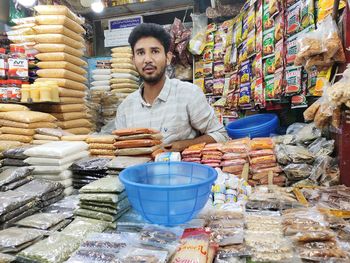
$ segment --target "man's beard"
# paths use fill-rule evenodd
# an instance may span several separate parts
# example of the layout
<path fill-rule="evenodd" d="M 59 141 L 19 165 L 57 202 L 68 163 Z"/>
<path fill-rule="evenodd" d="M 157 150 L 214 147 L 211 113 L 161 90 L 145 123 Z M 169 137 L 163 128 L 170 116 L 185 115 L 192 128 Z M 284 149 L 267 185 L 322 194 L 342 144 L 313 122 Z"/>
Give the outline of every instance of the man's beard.
<path fill-rule="evenodd" d="M 151 84 L 155 84 L 159 82 L 163 77 L 165 73 L 166 69 L 166 67 L 164 67 L 161 72 L 160 72 L 154 76 L 148 76 L 143 74 L 139 72 L 140 76 L 143 81 Z"/>

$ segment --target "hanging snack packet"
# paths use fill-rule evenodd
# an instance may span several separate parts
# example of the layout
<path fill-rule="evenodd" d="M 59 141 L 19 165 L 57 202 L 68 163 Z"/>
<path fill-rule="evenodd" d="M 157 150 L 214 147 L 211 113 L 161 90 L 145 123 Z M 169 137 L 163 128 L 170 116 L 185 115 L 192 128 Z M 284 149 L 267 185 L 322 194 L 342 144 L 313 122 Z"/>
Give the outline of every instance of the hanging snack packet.
<path fill-rule="evenodd" d="M 286 87 L 285 92 L 286 96 L 290 96 L 294 94 L 297 94 L 301 92 L 301 67 L 290 67 L 286 68 Z"/>
<path fill-rule="evenodd" d="M 332 14 L 334 4 L 335 0 L 319 0 L 318 3 L 318 16 L 317 14 L 318 23 L 322 22 L 326 17 Z M 346 1 L 344 0 L 340 0 L 339 3 L 339 10 L 343 9 L 346 5 Z"/>
<path fill-rule="evenodd" d="M 287 33 L 288 35 L 292 35 L 300 31 L 300 2 L 297 2 L 297 3 L 287 9 Z"/>
<path fill-rule="evenodd" d="M 213 48 L 214 46 L 215 41 L 214 43 L 215 34 L 213 32 L 209 32 L 208 34 L 207 32 L 206 39 L 206 43 L 205 47 L 208 48 Z"/>
<path fill-rule="evenodd" d="M 282 96 L 283 92 L 283 85 L 284 87 L 283 78 L 283 68 L 281 68 L 275 72 L 274 75 L 274 94 L 275 98 L 280 98 Z"/>
<path fill-rule="evenodd" d="M 261 108 L 265 106 L 265 99 L 263 85 L 263 79 L 261 78 L 259 78 L 255 80 L 254 79 L 255 83 L 254 98 L 254 100 L 255 106 L 259 106 Z"/>
<path fill-rule="evenodd" d="M 282 12 L 276 17 L 275 22 L 275 40 L 276 42 L 282 39 L 284 35 L 285 21 L 285 17 L 284 12 Z"/>
<path fill-rule="evenodd" d="M 247 38 L 249 32 L 248 29 L 248 17 L 245 15 L 243 19 L 242 30 L 242 41 L 245 41 Z"/>
<path fill-rule="evenodd" d="M 262 30 L 263 20 L 262 22 L 263 14 L 263 6 L 262 1 L 258 1 L 256 11 L 255 17 L 256 23 L 256 28 L 257 32 L 258 30 Z"/>
<path fill-rule="evenodd" d="M 329 84 L 330 77 L 332 69 L 332 67 L 327 68 L 329 69 L 319 71 L 317 75 L 316 85 L 314 90 L 315 94 L 315 96 L 322 96 L 324 88 L 328 86 Z"/>
<path fill-rule="evenodd" d="M 207 25 L 207 34 L 214 32 L 218 30 L 217 25 L 216 23 L 211 23 Z"/>
<path fill-rule="evenodd" d="M 216 44 L 215 45 L 213 51 L 213 57 L 214 61 L 223 61 L 224 55 L 224 47 L 222 43 L 218 43 Z"/>
<path fill-rule="evenodd" d="M 307 85 L 308 81 L 308 75 L 305 69 L 303 70 L 302 71 L 302 90 L 301 94 L 292 96 L 291 101 L 291 108 L 304 108 L 308 107 L 306 96 Z"/>
<path fill-rule="evenodd" d="M 213 93 L 213 78 L 211 77 L 207 77 L 209 78 L 205 78 L 204 81 L 205 93 L 209 94 Z"/>
<path fill-rule="evenodd" d="M 253 55 L 254 53 L 255 55 L 256 38 L 255 31 L 256 30 L 252 31 L 248 34 L 247 45 L 247 56 L 249 57 Z"/>
<path fill-rule="evenodd" d="M 225 73 L 228 73 L 232 71 L 233 70 L 233 66 L 230 62 L 232 50 L 232 45 L 228 47 L 227 47 L 225 51 L 224 59 Z"/>
<path fill-rule="evenodd" d="M 255 62 L 254 77 L 257 78 L 262 78 L 263 76 L 263 66 L 262 53 L 261 52 L 257 53 L 257 54 L 255 58 Z"/>
<path fill-rule="evenodd" d="M 318 71 L 316 67 L 313 67 L 310 71 L 308 75 L 307 93 L 308 95 L 313 96 L 320 96 L 320 94 L 319 93 L 315 91 L 317 79 Z"/>
<path fill-rule="evenodd" d="M 284 40 L 282 39 L 276 43 L 275 48 L 275 65 L 274 63 L 275 69 L 277 69 L 283 67 L 283 59 L 285 54 L 284 51 Z"/>
<path fill-rule="evenodd" d="M 203 63 L 202 61 L 199 61 L 195 62 L 195 78 L 200 78 L 204 76 L 203 67 Z"/>
<path fill-rule="evenodd" d="M 239 62 L 241 63 L 247 60 L 248 58 L 247 45 L 247 41 L 244 41 L 242 44 L 239 54 Z"/>
<path fill-rule="evenodd" d="M 239 69 L 240 82 L 241 84 L 245 83 L 250 82 L 251 78 L 251 66 L 248 60 L 241 65 L 240 71 Z"/>
<path fill-rule="evenodd" d="M 203 70 L 203 76 L 205 77 L 209 77 L 213 75 L 213 63 L 204 63 L 202 64 Z"/>
<path fill-rule="evenodd" d="M 268 3 L 268 10 L 271 17 L 272 17 L 279 12 L 279 8 L 280 8 L 279 6 L 280 4 L 278 0 L 269 0 Z"/>
<path fill-rule="evenodd" d="M 261 52 L 263 48 L 263 34 L 262 29 L 258 29 L 257 33 L 256 34 L 256 52 Z"/>
<path fill-rule="evenodd" d="M 267 101 L 276 100 L 274 88 L 274 75 L 269 75 L 271 76 L 267 76 L 264 78 L 265 82 L 265 100 Z"/>
<path fill-rule="evenodd" d="M 242 105 L 250 103 L 251 95 L 251 84 L 249 83 L 245 83 L 240 85 L 240 92 L 239 105 Z"/>
<path fill-rule="evenodd" d="M 274 25 L 274 21 L 273 17 L 270 16 L 269 10 L 269 6 L 268 4 L 264 4 L 263 9 L 263 17 L 262 21 L 263 23 L 263 27 L 264 31 L 265 31 L 273 27 Z"/>
<path fill-rule="evenodd" d="M 297 51 L 298 51 L 297 47 L 297 43 L 298 35 L 294 35 L 286 40 L 286 64 L 289 65 L 293 65 L 294 62 L 297 55 Z"/>
<path fill-rule="evenodd" d="M 204 94 L 206 92 L 205 89 L 204 82 L 204 78 L 198 78 L 194 80 L 194 84 L 203 90 Z"/>
<path fill-rule="evenodd" d="M 214 78 L 220 78 L 224 77 L 225 73 L 225 69 L 224 64 L 223 62 L 214 62 Z"/>
<path fill-rule="evenodd" d="M 271 29 L 264 32 L 263 39 L 263 55 L 266 56 L 274 53 L 274 30 L 272 27 Z"/>
<path fill-rule="evenodd" d="M 233 73 L 230 77 L 229 86 L 229 91 L 233 91 L 237 90 L 239 82 L 238 79 L 238 75 L 237 73 Z"/>
<path fill-rule="evenodd" d="M 314 1 L 312 0 L 301 0 L 301 8 L 300 6 L 301 14 L 301 18 L 300 16 L 301 22 L 301 27 L 304 29 L 311 25 L 315 24 L 314 15 L 315 10 L 314 9 Z"/>
<path fill-rule="evenodd" d="M 213 94 L 217 96 L 221 96 L 223 93 L 224 88 L 225 80 L 224 78 L 219 78 L 221 79 L 214 79 L 213 82 Z"/>
<path fill-rule="evenodd" d="M 235 36 L 236 44 L 236 48 L 241 42 L 242 44 L 242 13 L 237 19 L 236 23 L 235 30 L 234 30 L 236 34 Z"/>
<path fill-rule="evenodd" d="M 203 53 L 203 58 L 201 59 L 205 62 L 212 62 L 213 60 L 213 48 L 211 47 L 206 47 Z"/>
<path fill-rule="evenodd" d="M 275 71 L 275 57 L 273 56 L 266 58 L 264 62 L 263 61 L 264 76 L 266 76 L 274 73 Z"/>
<path fill-rule="evenodd" d="M 247 21 L 248 32 L 250 32 L 254 30 L 255 32 L 254 28 L 255 30 L 255 14 L 254 5 L 250 7 L 248 11 L 248 15 L 246 16 L 248 16 Z"/>

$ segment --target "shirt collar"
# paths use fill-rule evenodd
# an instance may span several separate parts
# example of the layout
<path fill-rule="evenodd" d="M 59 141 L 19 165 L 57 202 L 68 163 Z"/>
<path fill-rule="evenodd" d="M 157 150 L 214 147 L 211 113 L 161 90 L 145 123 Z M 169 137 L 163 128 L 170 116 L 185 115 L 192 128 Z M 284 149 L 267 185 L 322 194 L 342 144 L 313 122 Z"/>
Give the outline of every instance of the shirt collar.
<path fill-rule="evenodd" d="M 170 80 L 166 75 L 166 79 L 163 87 L 160 93 L 156 99 L 156 100 L 158 99 L 164 102 L 166 102 L 171 90 Z M 146 106 L 150 106 L 143 98 L 143 90 L 144 88 L 142 83 L 139 90 L 141 104 L 145 105 Z"/>

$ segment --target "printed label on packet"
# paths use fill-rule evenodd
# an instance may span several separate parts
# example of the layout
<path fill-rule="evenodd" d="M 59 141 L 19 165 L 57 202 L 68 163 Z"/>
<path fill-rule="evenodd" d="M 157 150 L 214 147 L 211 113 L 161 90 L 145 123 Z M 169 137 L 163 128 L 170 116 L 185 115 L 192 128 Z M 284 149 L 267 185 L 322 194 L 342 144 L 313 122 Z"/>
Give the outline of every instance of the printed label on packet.
<path fill-rule="evenodd" d="M 4 59 L 0 59 L 0 77 L 4 77 L 6 76 L 5 65 L 5 61 Z"/>
<path fill-rule="evenodd" d="M 19 77 L 23 78 L 28 77 L 28 61 L 25 59 L 14 59 L 10 58 L 9 60 L 8 58 L 8 65 L 9 69 L 8 72 L 9 77 Z"/>

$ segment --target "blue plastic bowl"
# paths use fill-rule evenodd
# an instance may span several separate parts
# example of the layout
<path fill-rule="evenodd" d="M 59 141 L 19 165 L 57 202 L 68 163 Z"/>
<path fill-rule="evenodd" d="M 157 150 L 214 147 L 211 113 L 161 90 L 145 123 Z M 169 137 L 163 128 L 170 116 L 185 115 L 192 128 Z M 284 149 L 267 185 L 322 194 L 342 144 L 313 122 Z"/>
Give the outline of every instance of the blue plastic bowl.
<path fill-rule="evenodd" d="M 230 123 L 226 127 L 229 136 L 233 139 L 248 137 L 252 138 L 259 137 L 268 137 L 272 134 L 276 132 L 279 126 L 279 120 L 277 114 L 259 114 L 247 117 L 246 117 Z"/>
<path fill-rule="evenodd" d="M 204 207 L 208 200 L 211 191 L 211 187 L 217 177 L 217 172 L 212 168 L 208 166 L 194 163 L 180 162 L 155 162 L 130 167 L 122 171 L 119 176 L 120 180 L 125 186 L 128 198 L 133 208 L 141 214 L 146 221 L 156 224 L 171 226 L 182 224 L 190 220 Z"/>

